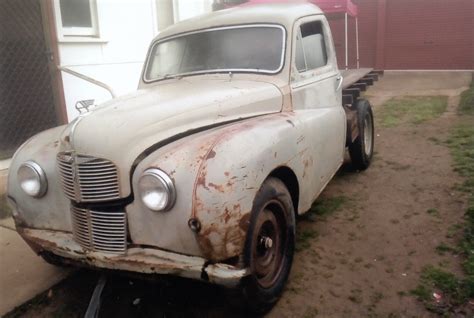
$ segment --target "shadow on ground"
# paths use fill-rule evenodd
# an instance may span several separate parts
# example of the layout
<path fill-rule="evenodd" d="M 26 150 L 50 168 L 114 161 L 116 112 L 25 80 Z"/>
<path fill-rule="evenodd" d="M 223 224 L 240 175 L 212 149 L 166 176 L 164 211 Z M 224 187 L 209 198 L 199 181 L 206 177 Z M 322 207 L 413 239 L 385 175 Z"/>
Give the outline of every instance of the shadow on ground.
<path fill-rule="evenodd" d="M 107 282 L 102 294 L 102 300 L 99 317 L 239 317 L 243 316 L 237 313 L 235 308 L 230 307 L 225 296 L 225 290 L 219 287 L 195 281 L 177 278 L 156 276 L 153 280 L 134 277 L 125 274 L 105 273 L 107 277 Z M 5 317 L 84 317 L 91 296 L 101 273 L 87 270 L 80 270 L 56 286 L 49 292 L 39 296 Z"/>

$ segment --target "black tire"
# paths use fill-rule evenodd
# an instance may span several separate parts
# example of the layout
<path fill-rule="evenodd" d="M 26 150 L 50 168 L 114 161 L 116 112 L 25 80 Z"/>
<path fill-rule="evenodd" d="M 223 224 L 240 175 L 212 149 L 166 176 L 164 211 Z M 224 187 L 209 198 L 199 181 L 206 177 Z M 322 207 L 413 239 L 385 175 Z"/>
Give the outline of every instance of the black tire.
<path fill-rule="evenodd" d="M 254 200 L 244 251 L 244 265 L 251 269 L 251 274 L 243 279 L 239 290 L 240 302 L 246 312 L 256 314 L 264 314 L 272 308 L 280 297 L 289 276 L 293 259 L 295 240 L 295 212 L 290 193 L 282 181 L 276 178 L 268 178 L 261 187 Z"/>
<path fill-rule="evenodd" d="M 370 103 L 364 99 L 358 100 L 356 105 L 359 134 L 355 141 L 349 144 L 349 152 L 352 164 L 355 170 L 364 170 L 369 167 L 373 156 L 374 146 L 374 127 L 373 114 Z"/>

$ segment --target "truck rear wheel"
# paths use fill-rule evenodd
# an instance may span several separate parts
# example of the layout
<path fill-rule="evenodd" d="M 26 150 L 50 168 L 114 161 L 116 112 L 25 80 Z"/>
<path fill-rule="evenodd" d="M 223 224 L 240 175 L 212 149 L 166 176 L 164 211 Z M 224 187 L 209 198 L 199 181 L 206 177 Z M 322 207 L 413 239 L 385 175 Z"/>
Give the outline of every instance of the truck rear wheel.
<path fill-rule="evenodd" d="M 353 167 L 357 170 L 364 170 L 368 168 L 371 162 L 373 156 L 374 142 L 374 131 L 373 114 L 370 103 L 364 99 L 357 100 L 357 115 L 359 135 L 349 146 L 349 152 Z"/>
<path fill-rule="evenodd" d="M 295 212 L 290 194 L 283 182 L 276 178 L 268 178 L 263 184 L 255 198 L 245 245 L 244 258 L 245 266 L 250 267 L 251 274 L 243 279 L 239 292 L 241 301 L 248 312 L 262 314 L 270 310 L 280 297 L 289 275 L 293 259 L 295 240 Z"/>

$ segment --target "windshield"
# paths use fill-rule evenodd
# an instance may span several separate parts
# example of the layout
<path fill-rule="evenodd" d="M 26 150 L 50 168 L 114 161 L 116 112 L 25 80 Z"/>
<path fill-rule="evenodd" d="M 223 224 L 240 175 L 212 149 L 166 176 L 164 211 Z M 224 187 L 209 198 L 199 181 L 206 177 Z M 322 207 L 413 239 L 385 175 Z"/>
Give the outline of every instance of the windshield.
<path fill-rule="evenodd" d="M 249 25 L 205 30 L 176 37 L 156 43 L 153 47 L 146 67 L 145 76 L 145 81 L 152 81 L 180 75 L 199 73 L 226 72 L 247 72 L 278 73 L 283 65 L 283 60 L 285 36 L 283 27 L 274 25 L 267 25 L 263 26 Z"/>

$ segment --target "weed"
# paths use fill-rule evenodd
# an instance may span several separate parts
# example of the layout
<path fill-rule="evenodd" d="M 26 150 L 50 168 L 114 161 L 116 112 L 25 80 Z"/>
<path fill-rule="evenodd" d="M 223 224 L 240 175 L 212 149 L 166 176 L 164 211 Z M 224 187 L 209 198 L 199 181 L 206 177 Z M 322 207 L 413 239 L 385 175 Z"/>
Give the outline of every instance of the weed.
<path fill-rule="evenodd" d="M 311 245 L 311 241 L 319 236 L 316 230 L 310 229 L 305 229 L 296 232 L 296 251 L 300 251 L 308 249 Z"/>
<path fill-rule="evenodd" d="M 436 137 L 429 137 L 428 140 L 436 144 L 437 145 L 443 144 L 441 143 L 443 142 Z"/>
<path fill-rule="evenodd" d="M 317 308 L 315 307 L 308 307 L 303 315 L 304 318 L 309 318 L 316 317 L 318 314 L 319 313 Z"/>
<path fill-rule="evenodd" d="M 349 200 L 346 196 L 336 196 L 334 197 L 321 199 L 316 201 L 311 208 L 310 212 L 315 214 L 321 217 L 324 217 L 329 215 L 341 209 Z"/>
<path fill-rule="evenodd" d="M 448 252 L 450 253 L 457 254 L 457 250 L 454 248 L 450 246 L 445 244 L 446 243 L 440 243 L 436 248 L 436 252 L 440 255 L 446 255 L 444 254 Z"/>
<path fill-rule="evenodd" d="M 429 208 L 426 212 L 431 215 L 434 216 L 439 217 L 439 211 L 435 208 Z"/>
<path fill-rule="evenodd" d="M 362 303 L 362 291 L 359 289 L 354 289 L 352 290 L 351 291 L 351 295 L 347 298 L 351 301 L 358 304 Z"/>
<path fill-rule="evenodd" d="M 474 79 L 471 83 L 470 88 L 464 91 L 461 95 L 461 97 L 459 107 L 459 113 L 462 114 L 467 114 L 474 115 Z"/>
<path fill-rule="evenodd" d="M 375 305 L 381 301 L 384 297 L 383 293 L 377 291 L 373 293 L 370 298 L 372 303 Z"/>
<path fill-rule="evenodd" d="M 403 123 L 418 124 L 435 118 L 441 115 L 446 110 L 447 104 L 447 96 L 408 96 L 401 98 L 393 98 L 386 102 L 379 111 L 378 116 L 381 126 L 388 127 L 393 127 Z"/>

